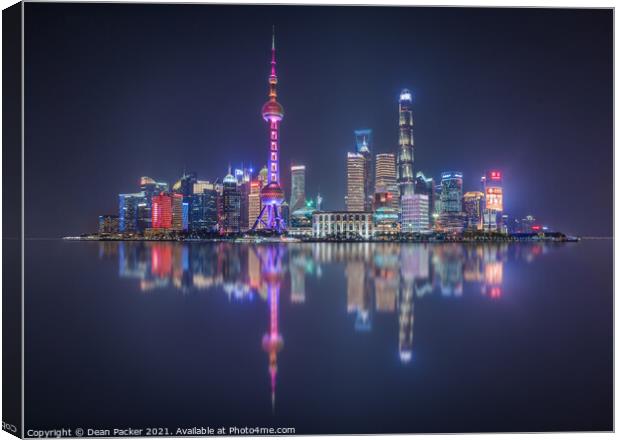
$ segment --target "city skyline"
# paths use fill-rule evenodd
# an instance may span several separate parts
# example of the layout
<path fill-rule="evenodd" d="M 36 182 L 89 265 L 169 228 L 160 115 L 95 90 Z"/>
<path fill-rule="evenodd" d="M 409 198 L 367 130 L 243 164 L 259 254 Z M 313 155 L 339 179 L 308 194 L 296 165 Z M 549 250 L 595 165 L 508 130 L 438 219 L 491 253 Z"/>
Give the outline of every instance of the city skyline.
<path fill-rule="evenodd" d="M 597 186 L 596 182 L 610 180 L 612 175 L 600 171 L 600 163 L 612 164 L 603 159 L 611 153 L 611 137 L 611 129 L 606 136 L 603 132 L 590 132 L 598 124 L 604 124 L 601 119 L 611 118 L 611 111 L 607 114 L 603 110 L 606 99 L 611 109 L 611 95 L 605 95 L 605 86 L 591 84 L 589 97 L 598 107 L 598 117 L 590 116 L 590 120 L 579 112 L 579 122 L 590 130 L 589 145 L 581 147 L 588 155 L 576 155 L 576 140 L 561 139 L 558 135 L 560 126 L 553 127 L 554 115 L 563 114 L 563 118 L 577 117 L 577 108 L 561 108 L 557 105 L 549 104 L 547 96 L 556 96 L 567 78 L 558 78 L 557 89 L 536 97 L 535 91 L 528 91 L 519 105 L 539 108 L 533 114 L 542 117 L 542 108 L 549 107 L 555 111 L 546 115 L 546 121 L 550 121 L 548 126 L 539 127 L 537 123 L 532 126 L 524 126 L 518 123 L 520 117 L 516 117 L 512 124 L 506 124 L 499 127 L 493 125 L 494 118 L 479 120 L 465 129 L 462 121 L 457 122 L 449 111 L 444 121 L 436 119 L 439 107 L 446 104 L 446 91 L 438 95 L 439 81 L 434 83 L 420 73 L 429 74 L 429 69 L 422 68 L 417 72 L 409 61 L 404 68 L 389 70 L 385 76 L 391 79 L 388 87 L 380 80 L 369 81 L 364 91 L 351 99 L 369 103 L 375 102 L 379 105 L 366 105 L 367 110 L 361 112 L 356 104 L 350 107 L 349 114 L 330 125 L 328 130 L 321 127 L 326 117 L 332 117 L 335 110 L 342 108 L 342 94 L 352 91 L 347 84 L 337 93 L 339 87 L 330 87 L 329 93 L 320 93 L 320 99 L 324 114 L 318 113 L 310 117 L 318 103 L 306 94 L 304 99 L 299 99 L 314 83 L 308 84 L 309 75 L 299 75 L 299 68 L 307 65 L 294 56 L 300 42 L 302 46 L 309 43 L 303 39 L 307 34 L 303 27 L 295 31 L 289 22 L 275 20 L 280 16 L 288 14 L 293 21 L 300 19 L 297 7 L 282 7 L 254 8 L 261 14 L 274 9 L 279 10 L 268 23 L 275 22 L 278 34 L 278 48 L 280 54 L 278 69 L 283 71 L 281 83 L 278 88 L 288 115 L 285 127 L 282 132 L 283 155 L 280 168 L 287 170 L 294 164 L 305 164 L 308 170 L 308 179 L 306 183 L 306 194 L 311 195 L 320 191 L 325 197 L 327 209 L 342 209 L 345 185 L 344 176 L 346 151 L 354 151 L 354 143 L 351 137 L 352 131 L 360 127 L 367 127 L 373 130 L 373 149 L 371 157 L 378 153 L 397 153 L 398 122 L 397 117 L 397 99 L 401 88 L 408 88 L 414 91 L 416 96 L 412 108 L 415 125 L 416 148 L 413 174 L 422 171 L 426 175 L 436 178 L 447 169 L 463 170 L 463 192 L 479 190 L 478 181 L 487 169 L 501 169 L 506 179 L 505 191 L 507 204 L 505 211 L 519 215 L 530 213 L 543 218 L 561 230 L 586 234 L 611 235 L 611 203 L 606 207 L 604 199 L 611 200 L 611 184 L 602 183 Z M 268 72 L 259 66 L 264 66 L 266 39 L 258 36 L 269 36 L 270 26 L 265 24 L 251 27 L 246 34 L 253 34 L 253 42 L 246 50 L 227 55 L 232 59 L 239 57 L 258 61 L 247 61 L 249 75 L 236 73 L 236 77 L 243 78 L 235 88 L 225 88 L 228 96 L 235 97 L 244 96 L 241 107 L 237 104 L 238 113 L 223 112 L 233 116 L 234 123 L 248 128 L 245 140 L 233 131 L 226 129 L 226 124 L 208 123 L 208 134 L 190 123 L 186 132 L 181 129 L 184 124 L 173 120 L 169 126 L 162 126 L 154 122 L 167 112 L 155 116 L 152 110 L 138 106 L 133 109 L 145 111 L 151 118 L 142 119 L 144 131 L 130 131 L 129 121 L 135 122 L 141 119 L 130 113 L 126 122 L 113 117 L 118 123 L 107 127 L 107 131 L 99 131 L 94 127 L 102 125 L 100 121 L 84 127 L 76 127 L 73 134 L 91 141 L 103 139 L 117 139 L 124 145 L 132 139 L 137 140 L 133 149 L 115 163 L 114 156 L 107 162 L 104 155 L 115 152 L 115 147 L 105 148 L 101 151 L 80 151 L 103 158 L 98 170 L 91 175 L 84 175 L 89 170 L 93 171 L 88 164 L 80 165 L 78 176 L 70 175 L 72 185 L 80 184 L 82 180 L 90 182 L 94 187 L 96 206 L 92 205 L 88 197 L 80 196 L 81 188 L 73 188 L 61 178 L 60 187 L 84 201 L 85 208 L 66 206 L 72 215 L 62 219 L 63 224 L 42 223 L 36 213 L 45 208 L 51 202 L 39 196 L 47 191 L 41 187 L 45 178 L 51 179 L 49 170 L 43 170 L 32 183 L 27 176 L 26 197 L 34 197 L 29 188 L 36 192 L 37 202 L 32 203 L 35 216 L 26 218 L 26 236 L 64 235 L 71 233 L 92 231 L 92 218 L 104 212 L 113 212 L 116 205 L 116 194 L 134 191 L 137 185 L 128 186 L 128 179 L 135 181 L 146 175 L 171 183 L 175 181 L 179 168 L 196 171 L 199 177 L 211 180 L 221 176 L 221 171 L 226 163 L 252 162 L 256 170 L 262 167 L 265 159 L 267 129 L 263 126 L 257 127 L 261 121 L 257 114 L 264 97 L 253 98 L 264 93 L 264 82 Z M 596 18 L 603 21 L 604 15 L 589 10 L 585 21 L 576 15 L 572 16 L 570 11 L 560 11 L 556 15 L 539 9 L 538 11 L 519 11 L 516 15 L 524 14 L 531 17 L 534 28 L 541 32 L 535 25 L 545 13 L 550 20 L 567 20 L 575 28 L 587 28 L 592 33 L 600 37 L 605 33 L 586 25 Z M 489 16 L 503 16 L 499 10 L 472 11 L 468 10 L 451 10 L 443 12 L 428 8 L 407 9 L 406 16 L 413 21 L 419 20 L 420 16 L 440 17 L 444 15 L 459 23 L 458 13 L 480 20 L 492 28 Z M 595 181 L 588 183 L 587 188 L 593 185 L 601 191 L 590 191 L 590 199 L 585 202 L 592 210 L 587 217 L 582 210 L 574 210 L 570 202 L 576 195 L 575 190 L 587 187 L 583 184 L 575 186 L 578 182 L 570 175 L 584 168 L 583 162 L 597 162 L 599 167 L 583 176 Z M 196 107 L 197 103 L 183 93 L 189 88 L 161 77 L 152 79 L 154 85 L 168 85 L 160 99 L 176 98 L 215 121 L 220 115 L 214 113 L 214 108 L 205 102 L 203 107 Z M 516 111 L 505 104 L 488 102 L 486 107 L 480 105 L 490 97 L 483 93 L 478 97 L 470 95 L 470 104 L 474 104 L 474 116 L 488 115 L 491 110 L 512 113 Z M 515 138 L 526 138 L 536 146 L 548 135 L 545 130 L 553 132 L 559 145 L 572 145 L 575 151 L 564 149 L 558 159 L 555 145 L 550 144 L 541 150 L 526 144 L 515 146 Z M 157 93 L 148 84 L 147 76 L 146 85 L 137 96 L 127 91 L 113 91 L 114 96 L 131 100 L 140 96 L 157 100 Z M 27 127 L 29 118 L 34 118 L 32 125 L 43 129 L 44 133 L 54 129 L 40 119 L 36 111 L 31 110 L 26 113 Z M 498 93 L 512 94 L 508 87 L 516 80 L 507 77 L 504 81 L 491 82 Z M 497 131 L 492 146 L 487 145 L 467 148 L 477 138 L 482 140 L 489 132 Z M 48 151 L 41 150 L 41 158 L 33 158 L 33 163 L 26 163 L 26 175 L 38 170 Z M 446 135 L 440 132 L 454 130 L 461 134 L 462 138 L 438 147 L 439 142 L 446 142 Z M 178 138 L 178 143 L 164 147 L 164 142 L 157 147 L 150 145 L 163 132 L 163 139 Z M 116 114 L 108 107 L 97 109 L 93 114 L 103 115 L 104 122 L 110 123 L 110 118 Z M 188 64 L 188 60 L 181 59 L 169 67 L 179 75 Z M 378 50 L 391 38 L 378 31 L 372 34 L 383 44 L 375 43 Z M 571 138 L 582 138 L 587 129 L 574 133 L 562 125 L 562 134 L 572 133 Z M 44 144 L 38 132 L 32 136 L 33 151 Z M 312 150 L 306 137 L 316 139 L 315 131 L 323 134 L 328 131 L 322 142 L 313 141 Z M 588 56 L 601 65 L 606 65 L 601 53 L 595 51 Z M 282 173 L 286 199 L 290 198 L 290 179 Z M 33 94 L 26 97 L 35 101 L 50 99 L 49 92 L 42 92 L 41 96 Z M 331 56 L 326 58 L 332 68 L 339 65 L 335 58 L 337 50 L 330 50 Z M 207 53 L 217 53 L 224 49 L 204 41 L 208 47 Z M 136 8 L 128 6 L 119 19 L 128 19 Z M 228 68 L 228 61 L 217 68 L 220 74 L 237 70 Z M 190 139 L 200 139 L 201 149 L 189 148 Z M 209 34 L 218 44 L 222 43 L 226 50 L 231 50 L 231 43 L 223 43 L 221 38 Z M 399 21 L 391 12 L 377 8 L 394 23 Z M 208 146 L 203 143 L 213 142 L 213 138 L 220 140 L 226 147 Z M 592 69 L 581 75 L 599 76 L 605 72 Z M 470 121 L 476 119 L 468 108 L 461 116 Z M 193 82 L 192 87 L 201 94 L 205 92 L 200 87 L 208 88 L 206 83 L 201 86 Z M 70 101 L 84 99 L 79 93 L 68 96 Z M 197 44 L 182 48 L 187 53 L 197 49 Z M 69 105 L 69 110 L 56 117 L 61 119 L 72 112 L 74 108 Z M 546 44 L 557 43 L 552 35 L 547 35 Z M 329 78 L 342 87 L 344 78 Z M 217 14 L 227 15 L 226 8 L 217 7 Z M 34 45 L 45 44 L 35 33 Z M 147 56 L 145 67 L 157 62 Z M 100 17 L 89 16 L 89 20 L 100 24 Z M 34 8 L 30 20 L 37 21 L 36 7 Z M 556 182 L 561 181 L 563 191 L 557 192 Z M 361 43 L 350 50 L 354 53 L 361 50 Z M 319 11 L 313 11 L 308 21 L 315 19 Z M 201 132 L 209 135 L 203 140 L 196 136 Z M 106 43 L 116 40 L 112 35 L 107 35 Z M 105 44 L 111 50 L 118 48 L 115 44 Z M 33 56 L 35 62 L 43 56 L 37 50 L 38 55 Z M 365 12 L 356 10 L 355 14 L 367 17 Z M 158 20 L 159 14 L 155 11 L 151 19 Z M 112 169 L 119 174 L 103 175 Z M 523 163 L 523 156 L 535 154 Z M 506 17 L 509 22 L 515 21 L 514 16 Z M 494 44 L 479 45 L 478 50 Z M 251 148 L 234 144 L 252 144 Z M 579 90 L 570 90 L 575 94 L 584 93 Z M 454 144 L 466 145 L 459 150 Z M 190 20 L 184 11 L 178 13 Z M 335 45 L 342 50 L 342 41 Z M 327 33 L 336 31 L 328 26 Z M 29 145 L 27 140 L 26 149 L 28 158 Z M 346 41 L 349 37 L 343 35 L 342 40 Z M 103 96 L 93 96 L 101 101 Z M 233 39 L 237 46 L 240 39 Z M 233 66 L 240 61 L 232 60 Z M 54 204 L 63 203 L 53 199 Z M 123 131 L 129 136 L 120 136 Z M 454 99 L 464 96 L 453 95 Z M 62 32 L 56 37 L 62 39 Z M 449 90 L 452 84 L 445 84 Z M 141 44 L 136 39 L 133 44 Z M 59 137 L 51 136 L 51 141 Z M 555 198 L 549 200 L 551 193 Z M 434 46 L 432 40 L 428 46 Z M 557 55 L 560 61 L 565 59 Z M 515 135 L 518 131 L 524 135 Z M 103 183 L 108 186 L 101 189 Z M 208 6 L 208 11 L 214 7 Z M 327 8 L 317 8 L 321 11 Z M 197 19 L 191 19 L 197 24 Z M 200 32 L 196 29 L 190 32 Z M 81 66 L 82 71 L 87 67 Z M 351 21 L 343 19 L 345 23 Z"/>

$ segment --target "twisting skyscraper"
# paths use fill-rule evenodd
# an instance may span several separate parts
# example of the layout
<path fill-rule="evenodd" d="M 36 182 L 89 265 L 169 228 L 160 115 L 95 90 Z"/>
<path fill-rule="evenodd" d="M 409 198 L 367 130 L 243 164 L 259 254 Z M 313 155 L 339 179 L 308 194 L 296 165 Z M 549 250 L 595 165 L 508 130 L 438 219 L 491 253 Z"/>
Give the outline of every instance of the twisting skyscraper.
<path fill-rule="evenodd" d="M 262 115 L 265 121 L 269 122 L 269 138 L 268 183 L 261 190 L 260 196 L 262 204 L 261 212 L 254 224 L 252 229 L 256 229 L 259 223 L 263 224 L 268 231 L 281 232 L 286 228 L 282 217 L 280 208 L 284 199 L 284 193 L 280 185 L 279 146 L 279 124 L 283 117 L 283 107 L 277 100 L 276 86 L 278 82 L 276 72 L 275 43 L 275 30 L 272 35 L 271 62 L 271 72 L 268 79 L 269 85 L 269 99 L 263 106 L 262 111 Z"/>
<path fill-rule="evenodd" d="M 413 205 L 412 200 L 414 192 L 413 155 L 414 140 L 413 137 L 413 117 L 411 108 L 412 102 L 412 93 L 407 89 L 402 89 L 399 100 L 399 141 L 398 164 L 398 182 L 400 191 L 401 223 L 401 230 L 404 232 L 413 232 Z"/>

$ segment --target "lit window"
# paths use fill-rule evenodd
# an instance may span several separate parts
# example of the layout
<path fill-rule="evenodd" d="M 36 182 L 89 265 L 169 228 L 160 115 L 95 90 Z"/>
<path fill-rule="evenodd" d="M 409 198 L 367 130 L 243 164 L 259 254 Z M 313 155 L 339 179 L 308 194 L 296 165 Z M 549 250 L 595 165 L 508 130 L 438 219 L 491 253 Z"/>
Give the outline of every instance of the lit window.
<path fill-rule="evenodd" d="M 271 131 L 271 139 L 273 140 L 277 140 L 277 131 Z"/>
<path fill-rule="evenodd" d="M 273 150 L 277 150 L 277 143 L 275 142 L 271 142 L 271 149 Z"/>
<path fill-rule="evenodd" d="M 276 173 L 272 173 L 271 176 L 272 181 L 276 181 L 277 180 L 276 177 Z"/>
<path fill-rule="evenodd" d="M 273 161 L 277 161 L 277 154 L 276 152 L 272 152 L 271 155 L 271 160 Z"/>
<path fill-rule="evenodd" d="M 276 170 L 277 172 L 277 163 L 273 162 L 271 164 L 271 171 L 275 172 Z"/>

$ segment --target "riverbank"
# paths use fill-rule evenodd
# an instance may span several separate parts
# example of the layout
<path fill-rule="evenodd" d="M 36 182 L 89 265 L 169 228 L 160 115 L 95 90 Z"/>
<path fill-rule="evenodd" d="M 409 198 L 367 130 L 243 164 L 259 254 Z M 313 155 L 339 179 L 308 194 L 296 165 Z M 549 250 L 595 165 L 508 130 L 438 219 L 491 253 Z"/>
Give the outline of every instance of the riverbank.
<path fill-rule="evenodd" d="M 85 241 L 156 241 L 211 242 L 256 243 L 294 243 L 307 242 L 320 243 L 324 242 L 333 243 L 365 242 L 382 243 L 390 242 L 399 243 L 497 243 L 520 242 L 578 242 L 582 238 L 567 235 L 557 232 L 545 232 L 543 233 L 520 233 L 516 234 L 484 233 L 448 234 L 441 233 L 404 235 L 396 236 L 379 236 L 371 238 L 335 236 L 323 238 L 307 237 L 295 237 L 283 235 L 263 235 L 259 234 L 213 235 L 168 234 L 168 235 L 146 237 L 138 234 L 86 234 L 74 237 L 63 237 L 64 240 Z"/>

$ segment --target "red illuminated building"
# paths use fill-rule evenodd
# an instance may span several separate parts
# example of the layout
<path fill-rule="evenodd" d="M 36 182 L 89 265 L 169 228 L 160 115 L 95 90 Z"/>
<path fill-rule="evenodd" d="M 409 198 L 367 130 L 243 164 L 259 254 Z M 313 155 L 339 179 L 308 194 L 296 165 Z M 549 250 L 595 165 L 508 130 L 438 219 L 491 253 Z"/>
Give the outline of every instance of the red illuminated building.
<path fill-rule="evenodd" d="M 152 229 L 172 229 L 172 197 L 169 195 L 161 194 L 153 196 L 152 201 Z"/>

